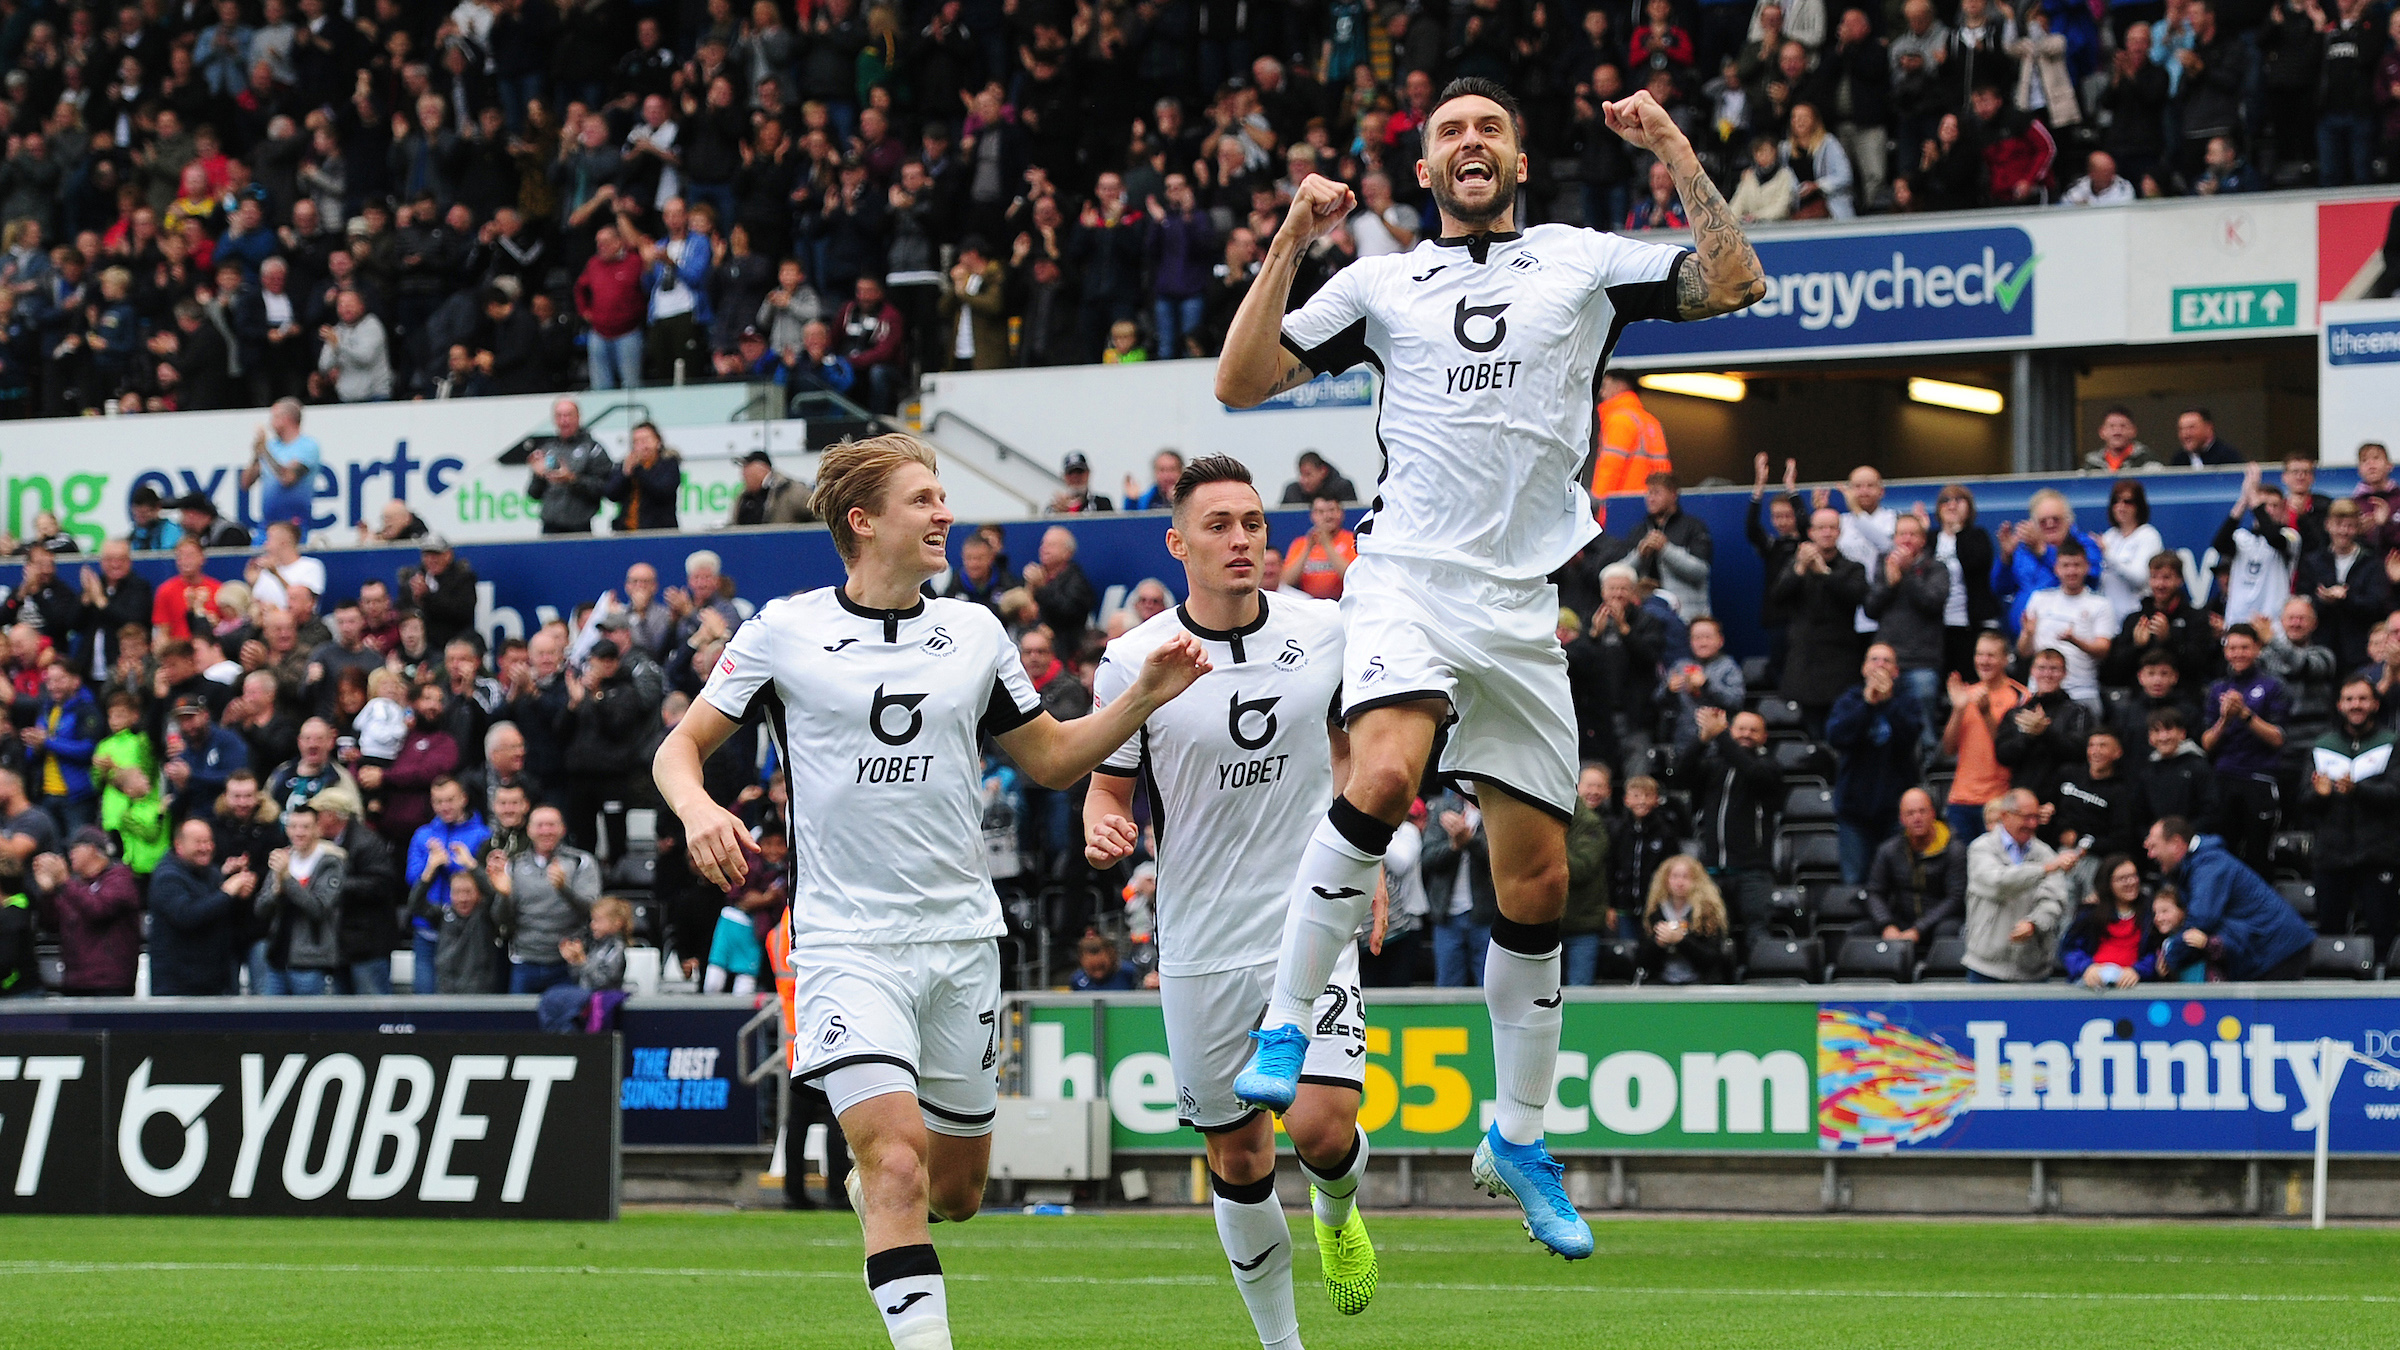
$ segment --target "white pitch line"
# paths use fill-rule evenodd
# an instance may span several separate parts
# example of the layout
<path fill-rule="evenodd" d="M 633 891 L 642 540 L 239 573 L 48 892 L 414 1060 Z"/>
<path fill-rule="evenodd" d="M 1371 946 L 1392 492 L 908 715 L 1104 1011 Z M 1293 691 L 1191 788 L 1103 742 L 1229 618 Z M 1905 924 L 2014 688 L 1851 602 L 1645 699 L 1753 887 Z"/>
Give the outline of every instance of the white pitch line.
<path fill-rule="evenodd" d="M 2400 1295 L 2325 1293 L 2146 1292 L 2096 1291 L 2091 1292 L 1586 1285 L 1387 1281 L 1386 1288 L 1455 1292 L 1599 1295 L 1618 1297 L 1711 1297 L 1900 1300 L 2274 1304 L 2400 1304 Z M 407 1264 L 240 1262 L 122 1262 L 0 1261 L 0 1276 L 197 1272 L 394 1275 L 587 1275 L 661 1278 L 796 1279 L 859 1280 L 856 1271 L 676 1267 L 524 1266 L 473 1267 Z M 1106 1286 L 1214 1286 L 1226 1282 L 1224 1275 L 1156 1276 L 1005 1275 L 946 1272 L 947 1279 L 965 1282 Z"/>

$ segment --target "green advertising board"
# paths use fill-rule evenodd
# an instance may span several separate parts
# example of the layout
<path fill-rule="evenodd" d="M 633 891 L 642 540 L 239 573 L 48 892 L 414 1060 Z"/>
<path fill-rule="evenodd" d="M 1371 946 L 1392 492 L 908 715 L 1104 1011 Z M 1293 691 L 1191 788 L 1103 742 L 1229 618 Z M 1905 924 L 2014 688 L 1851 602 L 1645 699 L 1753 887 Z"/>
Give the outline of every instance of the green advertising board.
<path fill-rule="evenodd" d="M 1809 1151 L 1816 1148 L 1817 1012 L 1814 1002 L 1591 1002 L 1566 1005 L 1556 1092 L 1545 1123 L 1551 1143 L 1560 1148 Z M 1495 1093 L 1488 1019 L 1479 1001 L 1370 1005 L 1362 1119 L 1376 1148 L 1471 1150 L 1487 1127 Z M 1154 1001 L 1108 1001 L 1097 1005 L 1035 1004 L 1027 1006 L 1022 1055 L 1023 1091 L 1034 1097 L 1083 1097 L 1106 1092 L 1117 1150 L 1197 1150 L 1200 1136 L 1177 1122 L 1177 1095 L 1160 1009 Z"/>

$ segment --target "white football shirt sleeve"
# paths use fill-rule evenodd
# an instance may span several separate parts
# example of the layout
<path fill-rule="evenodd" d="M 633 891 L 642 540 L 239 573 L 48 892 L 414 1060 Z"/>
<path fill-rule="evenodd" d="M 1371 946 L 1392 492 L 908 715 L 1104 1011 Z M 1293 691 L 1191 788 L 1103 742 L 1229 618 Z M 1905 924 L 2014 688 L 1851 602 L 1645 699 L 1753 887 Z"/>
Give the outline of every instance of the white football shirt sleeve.
<path fill-rule="evenodd" d="M 1015 646 L 1003 634 L 998 644 L 991 681 L 979 726 L 985 734 L 996 737 L 1014 730 L 1033 720 L 1044 711 L 1041 698 L 1023 667 Z"/>
<path fill-rule="evenodd" d="M 1095 673 L 1093 694 L 1096 708 L 1115 701 L 1134 681 L 1134 671 L 1119 654 L 1111 649 L 1103 658 Z M 1137 735 L 1124 743 L 1099 766 L 1097 772 L 1119 777 L 1133 777 L 1139 772 L 1142 758 L 1142 738 Z"/>
<path fill-rule="evenodd" d="M 1597 286 L 1606 292 L 1620 322 L 1648 319 L 1679 321 L 1673 284 L 1677 268 L 1692 251 L 1674 244 L 1631 239 L 1619 234 L 1586 231 L 1582 233 L 1591 258 Z"/>
<path fill-rule="evenodd" d="M 771 693 L 773 685 L 773 632 L 764 609 L 739 626 L 718 658 L 700 696 L 719 711 L 738 722 L 745 719 L 763 693 Z"/>
<path fill-rule="evenodd" d="M 1355 265 L 1340 270 L 1302 306 L 1284 316 L 1281 333 L 1284 345 L 1317 374 L 1339 373 L 1370 358 L 1366 337 L 1368 286 L 1367 270 Z"/>

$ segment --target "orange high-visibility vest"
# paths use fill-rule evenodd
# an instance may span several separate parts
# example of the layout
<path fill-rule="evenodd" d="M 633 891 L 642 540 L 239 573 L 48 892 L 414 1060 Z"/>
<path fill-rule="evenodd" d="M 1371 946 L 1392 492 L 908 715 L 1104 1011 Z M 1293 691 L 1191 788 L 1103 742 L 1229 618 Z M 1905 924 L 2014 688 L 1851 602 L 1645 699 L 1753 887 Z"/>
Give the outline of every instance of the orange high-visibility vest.
<path fill-rule="evenodd" d="M 1605 519 L 1605 498 L 1612 494 L 1642 492 L 1651 473 L 1673 471 L 1662 423 L 1645 409 L 1634 390 L 1628 389 L 1597 404 L 1601 444 L 1590 487 L 1596 511 Z"/>
<path fill-rule="evenodd" d="M 790 958 L 792 911 L 787 908 L 786 915 L 769 931 L 766 946 L 779 1003 L 786 1044 L 787 1072 L 797 1068 L 796 1016 L 796 983 L 792 970 Z"/>

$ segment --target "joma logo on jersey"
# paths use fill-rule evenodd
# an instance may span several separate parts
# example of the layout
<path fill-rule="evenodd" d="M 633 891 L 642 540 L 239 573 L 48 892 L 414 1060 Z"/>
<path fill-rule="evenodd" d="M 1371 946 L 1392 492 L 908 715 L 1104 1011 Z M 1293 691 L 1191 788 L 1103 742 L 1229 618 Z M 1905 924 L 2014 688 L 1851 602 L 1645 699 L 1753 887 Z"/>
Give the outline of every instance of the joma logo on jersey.
<path fill-rule="evenodd" d="M 1228 721 L 1229 734 L 1234 743 L 1247 751 L 1261 749 L 1274 739 L 1279 725 L 1273 709 L 1280 700 L 1276 695 L 1245 703 L 1236 692 L 1231 698 Z M 1255 737 L 1244 734 L 1243 725 L 1245 717 L 1254 714 L 1263 718 L 1263 727 Z"/>
<path fill-rule="evenodd" d="M 1457 303 L 1454 313 L 1454 335 L 1461 346 L 1468 351 L 1486 353 L 1495 350 L 1505 338 L 1507 326 L 1503 313 L 1509 306 L 1509 301 L 1487 307 L 1470 306 L 1463 297 Z M 1480 340 L 1470 335 L 1469 320 L 1491 320 L 1489 336 Z"/>
<path fill-rule="evenodd" d="M 923 728 L 923 715 L 917 708 L 929 695 L 924 693 L 908 694 L 887 694 L 883 685 L 878 685 L 874 692 L 870 713 L 870 729 L 880 742 L 894 747 L 911 743 Z M 908 713 L 904 727 L 897 731 L 886 730 L 887 711 L 895 707 Z"/>

